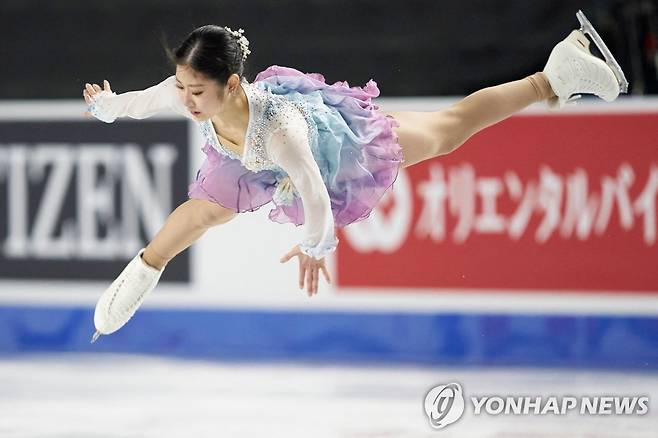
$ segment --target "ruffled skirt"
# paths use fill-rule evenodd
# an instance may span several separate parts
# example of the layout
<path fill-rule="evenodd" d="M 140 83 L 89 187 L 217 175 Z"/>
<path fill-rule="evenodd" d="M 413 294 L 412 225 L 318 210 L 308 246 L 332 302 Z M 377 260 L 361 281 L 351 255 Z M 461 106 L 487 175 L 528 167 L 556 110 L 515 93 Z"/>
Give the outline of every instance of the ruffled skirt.
<path fill-rule="evenodd" d="M 317 130 L 317 137 L 310 146 L 329 194 L 335 225 L 339 227 L 367 218 L 384 193 L 393 185 L 403 160 L 402 151 L 393 129 L 398 124 L 393 118 L 376 112 L 378 108 L 371 100 L 380 94 L 377 85 L 372 79 L 363 87 L 349 87 L 348 82 L 337 82 L 329 86 L 322 75 L 317 73 L 303 73 L 291 68 L 272 66 L 257 75 L 252 85 L 261 87 L 292 101 L 303 101 Z M 303 207 L 299 198 L 283 201 L 279 195 L 282 181 L 285 176 L 270 170 L 251 172 L 244 168 L 239 160 L 222 154 L 206 143 L 203 149 L 207 156 L 188 192 L 190 198 L 211 200 L 237 212 L 252 211 L 273 201 L 275 207 L 268 216 L 275 222 L 301 225 L 304 221 Z"/>

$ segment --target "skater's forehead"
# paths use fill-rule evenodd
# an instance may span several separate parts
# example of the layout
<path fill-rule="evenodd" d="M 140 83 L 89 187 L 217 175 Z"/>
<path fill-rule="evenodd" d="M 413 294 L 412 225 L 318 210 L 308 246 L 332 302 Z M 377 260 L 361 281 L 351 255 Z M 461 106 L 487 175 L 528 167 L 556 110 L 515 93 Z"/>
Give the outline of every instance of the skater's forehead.
<path fill-rule="evenodd" d="M 186 81 L 191 82 L 186 85 L 192 87 L 201 87 L 206 85 L 207 80 L 204 76 L 190 68 L 186 66 L 177 66 L 175 78 L 180 83 L 184 85 Z"/>
<path fill-rule="evenodd" d="M 202 87 L 206 84 L 189 84 L 186 86 L 193 87 Z M 176 77 L 176 80 L 182 84 L 183 84 L 183 81 L 182 81 Z"/>

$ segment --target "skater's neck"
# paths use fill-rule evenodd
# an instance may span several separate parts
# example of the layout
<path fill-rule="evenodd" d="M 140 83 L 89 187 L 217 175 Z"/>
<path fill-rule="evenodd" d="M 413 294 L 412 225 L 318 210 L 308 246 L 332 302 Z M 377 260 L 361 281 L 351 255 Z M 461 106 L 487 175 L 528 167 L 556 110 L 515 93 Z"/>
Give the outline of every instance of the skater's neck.
<path fill-rule="evenodd" d="M 231 93 L 228 99 L 220 111 L 211 117 L 214 127 L 218 134 L 236 144 L 243 145 L 247 127 L 249 120 L 249 103 L 245 92 L 241 84 L 236 87 L 235 92 Z"/>

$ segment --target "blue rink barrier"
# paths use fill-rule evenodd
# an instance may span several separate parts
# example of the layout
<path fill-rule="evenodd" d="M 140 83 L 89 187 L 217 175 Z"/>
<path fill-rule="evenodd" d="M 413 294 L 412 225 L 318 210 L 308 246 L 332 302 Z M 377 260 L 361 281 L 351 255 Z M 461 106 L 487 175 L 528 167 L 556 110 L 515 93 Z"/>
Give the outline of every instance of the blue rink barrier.
<path fill-rule="evenodd" d="M 658 369 L 658 317 L 442 313 L 430 314 L 408 313 L 323 312 L 236 310 L 141 309 L 129 324 L 113 335 L 101 337 L 94 345 L 89 343 L 93 330 L 93 309 L 85 307 L 43 307 L 2 305 L 0 309 L 0 354 L 47 352 L 99 352 L 134 353 L 223 360 L 271 361 L 372 362 L 390 364 L 425 364 L 469 366 L 519 366 Z"/>

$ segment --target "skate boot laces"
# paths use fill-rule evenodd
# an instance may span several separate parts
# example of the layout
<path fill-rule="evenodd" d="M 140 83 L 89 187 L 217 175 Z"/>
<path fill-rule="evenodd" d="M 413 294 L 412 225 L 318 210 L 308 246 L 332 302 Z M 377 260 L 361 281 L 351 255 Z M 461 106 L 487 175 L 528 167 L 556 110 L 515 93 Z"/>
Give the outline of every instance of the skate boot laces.
<path fill-rule="evenodd" d="M 116 322 L 123 321 L 131 318 L 143 300 L 144 297 L 149 290 L 149 286 L 152 281 L 151 277 L 142 271 L 130 271 L 126 277 L 121 279 L 114 290 L 112 297 L 108 306 L 108 317 L 112 319 Z M 125 282 L 134 285 L 134 288 L 127 290 L 121 288 Z M 140 294 L 136 296 L 131 296 L 131 291 L 140 291 Z M 141 259 L 139 263 L 144 263 Z"/>
<path fill-rule="evenodd" d="M 155 288 L 164 270 L 164 266 L 159 270 L 150 266 L 141 257 L 145 249 L 143 248 L 129 263 L 110 286 L 106 290 L 99 299 L 96 306 L 94 316 L 94 322 L 96 329 L 91 341 L 93 344 L 101 335 L 113 333 L 118 330 L 130 320 L 150 292 Z"/>

